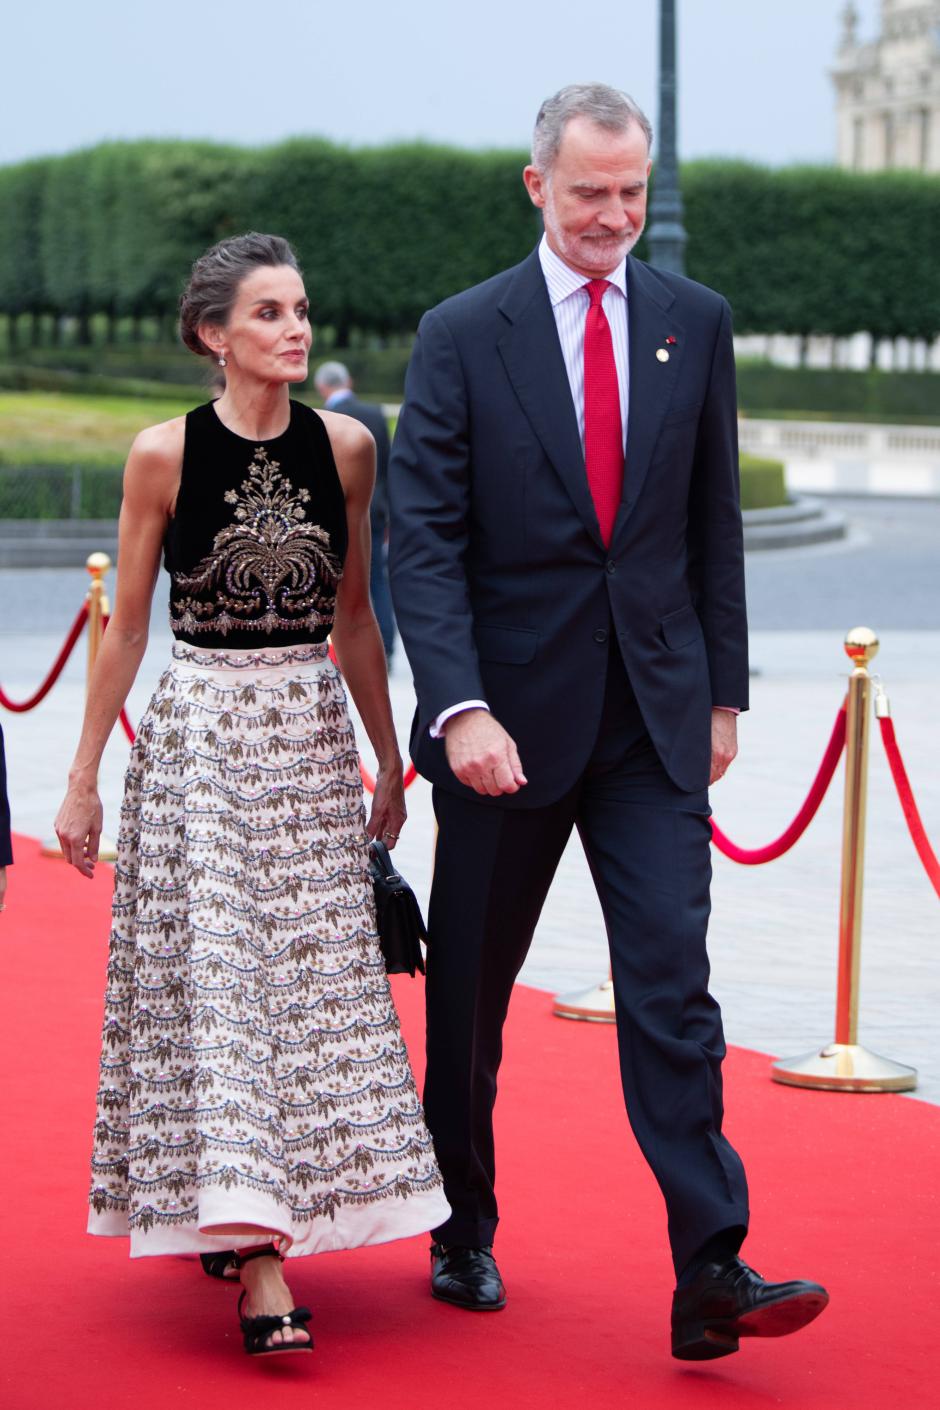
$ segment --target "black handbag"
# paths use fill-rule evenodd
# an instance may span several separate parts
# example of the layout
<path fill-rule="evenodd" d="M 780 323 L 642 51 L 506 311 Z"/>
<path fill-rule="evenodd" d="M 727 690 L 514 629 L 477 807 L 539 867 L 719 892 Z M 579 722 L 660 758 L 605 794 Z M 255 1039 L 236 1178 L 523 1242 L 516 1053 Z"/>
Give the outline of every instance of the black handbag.
<path fill-rule="evenodd" d="M 391 974 L 407 973 L 414 977 L 416 970 L 424 975 L 425 967 L 419 942 L 427 940 L 427 932 L 417 900 L 412 889 L 395 868 L 388 849 L 382 841 L 374 840 L 369 845 L 370 867 L 373 883 L 378 934 L 387 972 Z"/>

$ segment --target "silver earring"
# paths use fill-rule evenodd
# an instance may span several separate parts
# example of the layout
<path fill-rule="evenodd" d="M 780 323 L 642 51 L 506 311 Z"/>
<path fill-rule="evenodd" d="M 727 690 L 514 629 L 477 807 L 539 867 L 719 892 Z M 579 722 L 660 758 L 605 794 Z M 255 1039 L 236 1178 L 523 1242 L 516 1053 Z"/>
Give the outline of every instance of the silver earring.
<path fill-rule="evenodd" d="M 218 364 L 220 368 L 226 367 L 227 363 L 226 359 L 224 355 L 220 354 L 218 358 Z"/>

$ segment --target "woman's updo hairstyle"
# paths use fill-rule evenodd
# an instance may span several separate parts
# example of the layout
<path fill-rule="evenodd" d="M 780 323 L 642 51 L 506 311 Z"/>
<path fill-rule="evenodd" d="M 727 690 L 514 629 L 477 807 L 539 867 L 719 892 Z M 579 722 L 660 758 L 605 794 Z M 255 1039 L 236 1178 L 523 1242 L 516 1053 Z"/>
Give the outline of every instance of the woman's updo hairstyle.
<path fill-rule="evenodd" d="M 235 302 L 240 285 L 244 278 L 260 267 L 288 266 L 300 272 L 294 251 L 286 239 L 273 235 L 250 232 L 220 241 L 194 262 L 190 278 L 180 300 L 179 332 L 184 345 L 199 356 L 211 356 L 211 351 L 202 341 L 198 333 L 199 325 L 208 323 L 224 327 Z"/>

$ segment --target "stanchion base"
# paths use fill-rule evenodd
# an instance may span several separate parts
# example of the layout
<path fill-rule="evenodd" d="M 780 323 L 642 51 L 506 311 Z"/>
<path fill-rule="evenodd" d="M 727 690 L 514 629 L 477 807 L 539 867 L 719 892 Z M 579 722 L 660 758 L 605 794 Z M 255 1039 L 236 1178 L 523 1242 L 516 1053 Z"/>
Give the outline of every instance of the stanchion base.
<path fill-rule="evenodd" d="M 774 1081 L 799 1087 L 852 1092 L 898 1092 L 912 1090 L 917 1086 L 917 1070 L 879 1056 L 859 1045 L 832 1043 L 822 1049 L 793 1060 L 780 1060 L 772 1064 L 771 1075 Z"/>
<path fill-rule="evenodd" d="M 584 1021 L 603 1023 L 615 1023 L 613 983 L 608 980 L 587 990 L 570 995 L 556 996 L 553 1005 L 553 1014 L 558 1017 Z"/>
<path fill-rule="evenodd" d="M 98 861 L 112 863 L 117 860 L 117 849 L 114 843 L 103 835 L 99 841 Z M 42 843 L 40 849 L 40 855 L 45 858 L 56 860 L 63 860 L 63 855 L 58 840 L 47 840 Z"/>

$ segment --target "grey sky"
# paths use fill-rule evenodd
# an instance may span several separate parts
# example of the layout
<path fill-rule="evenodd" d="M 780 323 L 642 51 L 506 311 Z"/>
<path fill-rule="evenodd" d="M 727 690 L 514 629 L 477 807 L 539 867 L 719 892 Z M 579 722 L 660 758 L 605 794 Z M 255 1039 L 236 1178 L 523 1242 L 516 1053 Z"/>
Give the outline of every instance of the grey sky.
<path fill-rule="evenodd" d="M 259 145 L 297 134 L 317 134 L 359 145 L 415 137 L 467 146 L 525 146 L 540 99 L 567 82 L 599 79 L 629 90 L 656 123 L 657 0 L 591 0 L 583 6 L 559 0 L 372 0 L 327 4 L 319 0 L 234 0 L 199 4 L 197 0 L 36 1 L 7 6 L 2 28 L 4 59 L 0 109 L 0 163 L 89 145 L 105 138 L 184 135 Z M 797 160 L 832 161 L 835 145 L 834 98 L 827 72 L 834 55 L 845 0 L 679 0 L 680 147 L 683 156 L 737 155 L 776 164 Z M 877 0 L 861 0 L 862 28 L 870 35 L 879 9 Z"/>

